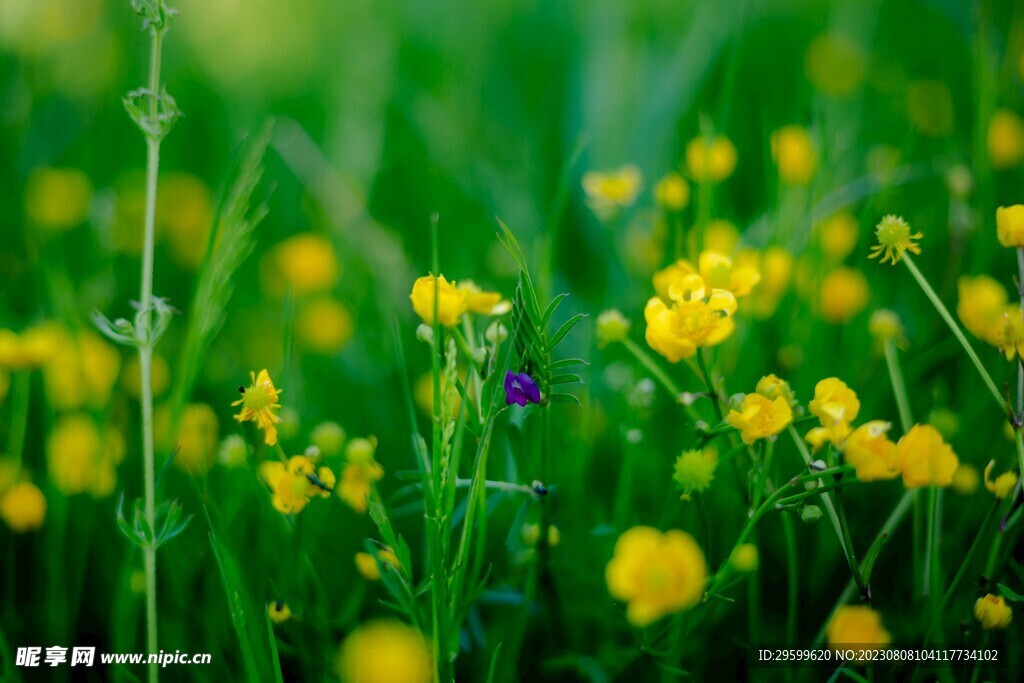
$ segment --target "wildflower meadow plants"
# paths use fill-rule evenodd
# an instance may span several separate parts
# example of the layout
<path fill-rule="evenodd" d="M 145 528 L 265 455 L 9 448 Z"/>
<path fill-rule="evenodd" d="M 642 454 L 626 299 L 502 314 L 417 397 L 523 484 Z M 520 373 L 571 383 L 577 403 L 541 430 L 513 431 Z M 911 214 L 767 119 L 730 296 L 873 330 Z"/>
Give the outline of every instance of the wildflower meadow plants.
<path fill-rule="evenodd" d="M 1024 605 L 1024 23 L 1010 2 L 619 3 L 439 4 L 165 0 L 0 1 L 0 636 L 0 680 L 457 682 L 751 680 L 1020 680 L 1024 669 L 1020 611 Z"/>

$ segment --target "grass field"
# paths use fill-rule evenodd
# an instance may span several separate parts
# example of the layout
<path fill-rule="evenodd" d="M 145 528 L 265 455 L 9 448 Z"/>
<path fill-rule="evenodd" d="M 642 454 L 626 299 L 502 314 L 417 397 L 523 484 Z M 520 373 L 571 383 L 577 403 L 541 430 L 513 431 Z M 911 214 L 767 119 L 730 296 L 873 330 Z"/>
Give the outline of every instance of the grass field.
<path fill-rule="evenodd" d="M 0 0 L 0 680 L 341 681 L 352 683 L 567 681 L 1018 681 L 1024 674 L 1020 614 L 1024 606 L 1024 315 L 1024 11 L 1014 2 L 820 0 L 387 2 L 308 0 Z"/>

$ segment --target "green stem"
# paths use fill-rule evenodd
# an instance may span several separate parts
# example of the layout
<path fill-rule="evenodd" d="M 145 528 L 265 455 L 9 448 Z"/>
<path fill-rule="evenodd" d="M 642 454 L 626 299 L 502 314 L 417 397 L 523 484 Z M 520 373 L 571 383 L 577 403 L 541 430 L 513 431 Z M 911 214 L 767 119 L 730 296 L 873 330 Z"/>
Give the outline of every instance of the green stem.
<path fill-rule="evenodd" d="M 828 492 L 821 493 L 821 499 L 831 521 L 840 544 L 861 595 L 867 595 L 867 588 L 864 582 L 854 551 L 845 517 L 845 512 L 840 513 Z M 804 443 L 792 425 L 787 428 L 806 465 L 810 467 L 812 459 Z M 835 495 L 839 495 L 838 491 L 834 491 Z"/>
<path fill-rule="evenodd" d="M 7 455 L 12 458 L 19 468 L 23 454 L 30 402 L 31 374 L 29 370 L 19 370 L 13 373 L 12 384 L 10 427 L 8 435 Z"/>
<path fill-rule="evenodd" d="M 923 275 L 918 269 L 909 255 L 904 253 L 902 260 L 918 283 L 939 314 L 944 320 L 967 354 L 977 370 L 990 394 L 994 399 L 1001 410 L 1009 412 L 1006 402 L 1000 393 L 995 383 L 987 371 L 961 329 Z"/>
<path fill-rule="evenodd" d="M 705 361 L 703 348 L 698 348 L 696 356 L 699 368 L 704 381 L 707 392 L 713 400 L 716 412 L 720 422 L 725 419 L 723 409 L 717 391 L 714 386 L 710 372 Z"/>
<path fill-rule="evenodd" d="M 143 445 L 145 515 L 150 528 L 155 529 L 155 455 L 153 429 L 152 361 L 153 351 L 150 329 L 153 282 L 155 239 L 155 218 L 159 170 L 161 137 L 147 134 L 147 159 L 143 257 L 140 292 L 140 325 L 146 341 L 139 346 L 140 376 L 140 399 Z M 144 563 L 146 582 L 147 648 L 152 653 L 158 652 L 158 628 L 156 562 L 156 547 L 151 544 L 144 547 Z M 164 29 L 152 29 L 149 77 L 149 118 L 155 121 L 158 116 L 158 95 L 160 91 L 160 70 Z M 158 664 L 152 663 L 148 665 L 149 682 L 156 683 L 159 676 Z"/>
<path fill-rule="evenodd" d="M 904 433 L 908 432 L 913 425 L 908 394 L 898 357 L 895 345 L 891 339 L 885 339 L 884 344 L 884 353 L 900 419 L 902 429 Z"/>
<path fill-rule="evenodd" d="M 623 339 L 622 343 L 626 348 L 654 377 L 670 395 L 673 400 L 678 403 L 682 402 L 682 392 L 676 384 L 648 354 L 628 337 Z"/>
<path fill-rule="evenodd" d="M 787 590 L 788 594 L 786 620 L 786 645 L 792 647 L 796 645 L 797 618 L 799 603 L 799 587 L 798 560 L 795 531 L 792 518 L 783 514 L 782 519 L 787 561 Z"/>

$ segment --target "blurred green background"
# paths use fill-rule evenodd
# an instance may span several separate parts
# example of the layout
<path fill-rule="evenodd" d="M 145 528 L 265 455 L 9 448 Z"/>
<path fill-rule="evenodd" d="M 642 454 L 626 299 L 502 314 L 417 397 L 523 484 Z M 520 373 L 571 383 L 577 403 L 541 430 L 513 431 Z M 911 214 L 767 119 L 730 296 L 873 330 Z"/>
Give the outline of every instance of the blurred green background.
<path fill-rule="evenodd" d="M 155 293 L 187 312 L 216 202 L 243 138 L 276 120 L 260 196 L 271 197 L 254 252 L 234 279 L 235 292 L 193 398 L 217 417 L 202 423 L 201 460 L 224 435 L 244 434 L 229 405 L 252 369 L 269 368 L 296 425 L 281 438 L 289 454 L 303 452 L 314 424 L 333 419 L 350 435 L 377 435 L 383 493 L 418 558 L 422 517 L 396 472 L 414 469 L 402 387 L 430 370 L 407 299 L 412 280 L 429 269 L 430 215 L 439 214 L 442 273 L 511 296 L 517 272 L 495 237 L 497 215 L 517 233 L 546 292 L 571 294 L 558 317 L 619 307 L 640 341 L 651 273 L 673 259 L 650 190 L 660 176 L 682 167 L 685 144 L 710 126 L 736 143 L 736 174 L 717 188 L 708 213 L 736 224 L 749 247 L 783 246 L 795 256 L 794 283 L 769 317 L 748 317 L 714 358 L 730 392 L 749 392 L 763 374 L 780 373 L 806 401 L 820 378 L 836 374 L 861 394 L 864 417 L 897 418 L 883 359 L 874 350 L 867 319 L 877 307 L 898 312 L 911 342 L 903 358 L 916 419 L 939 415 L 961 460 L 981 470 L 990 458 L 1013 462 L 1000 419 L 978 396 L 982 385 L 907 272 L 866 261 L 873 226 L 884 213 L 898 212 L 925 235 L 920 266 L 952 309 L 958 275 L 988 273 L 1012 290 L 1013 259 L 994 242 L 994 207 L 1022 200 L 1020 159 L 1000 160 L 989 139 L 995 112 L 1021 110 L 1024 19 L 1016 2 L 595 1 L 387 2 L 308 0 L 179 0 L 180 14 L 166 40 L 163 81 L 186 115 L 163 143 Z M 124 316 L 138 288 L 144 146 L 119 99 L 145 79 L 149 44 L 126 0 L 0 0 L 0 326 L 17 331 L 44 320 L 89 335 L 91 310 Z M 491 588 L 471 615 L 464 636 L 459 680 L 483 680 L 496 642 L 511 642 L 525 619 L 525 643 L 504 662 L 499 680 L 647 680 L 658 671 L 605 589 L 604 570 L 617 534 L 635 523 L 697 530 L 697 515 L 671 492 L 671 463 L 691 441 L 681 414 L 619 347 L 596 348 L 591 318 L 568 339 L 566 354 L 588 359 L 581 408 L 558 406 L 550 479 L 553 520 L 560 530 L 547 607 L 523 612 L 520 526 L 537 511 L 513 496 L 493 495 L 490 531 Z M 3 569 L 0 659 L 24 645 L 83 644 L 127 653 L 143 647 L 138 553 L 117 533 L 117 497 L 136 498 L 142 489 L 131 353 L 116 349 L 85 398 L 62 409 L 63 382 L 32 373 L 22 462 L 47 497 L 46 523 L 35 533 L 0 533 Z M 310 506 L 291 525 L 275 512 L 252 468 L 217 464 L 198 477 L 172 467 L 162 491 L 197 515 L 187 532 L 160 552 L 160 647 L 215 654 L 212 665 L 176 674 L 214 682 L 240 670 L 238 644 L 201 507 L 211 508 L 222 541 L 236 557 L 258 619 L 266 601 L 285 600 L 297 617 L 276 631 L 286 681 L 332 677 L 337 642 L 359 621 L 384 612 L 381 588 L 358 575 L 352 557 L 376 533 L 371 522 L 334 499 Z M 69 414 L 84 415 L 98 432 L 124 440 L 114 486 L 70 496 L 51 481 L 48 442 Z M 838 323 L 822 315 L 817 289 L 829 268 L 815 227 L 841 209 L 856 217 L 860 237 L 845 261 L 868 277 L 869 299 Z M 849 577 L 829 528 L 801 525 L 800 636 L 810 643 Z M 743 599 L 691 633 L 682 666 L 715 680 L 746 675 Z M 918 633 L 905 549 L 911 541 L 907 523 L 879 558 L 875 603 L 897 641 Z M 284 241 L 306 232 L 329 241 L 338 275 L 287 296 L 273 281 Z M 771 132 L 790 123 L 808 127 L 820 155 L 818 173 L 806 188 L 785 187 L 776 176 L 769 145 Z M 594 216 L 579 185 L 583 172 L 638 164 L 645 180 L 639 200 L 610 219 Z M 895 483 L 856 487 L 847 495 L 856 545 L 866 546 L 902 492 Z M 945 564 L 954 569 L 989 504 L 984 491 L 947 497 Z M 709 555 L 721 560 L 746 518 L 730 472 L 706 496 L 714 525 Z M 537 475 L 521 468 L 535 434 L 512 416 L 495 447 L 489 477 L 528 484 Z M 779 525 L 768 521 L 761 552 L 765 631 L 785 619 Z M 304 307 L 323 300 L 333 333 L 321 344 L 302 325 Z M 179 317 L 158 349 L 172 378 L 185 326 Z M 5 371 L 0 444 L 10 444 L 15 389 Z M 1020 626 L 1002 634 L 1008 672 L 1021 671 Z M 974 191 L 951 199 L 946 176 L 955 165 L 968 169 Z M 1000 384 L 1013 376 L 994 348 L 981 353 Z M 396 317 L 409 365 L 400 365 L 389 334 Z M 688 391 L 701 389 L 684 368 L 670 368 Z M 143 674 L 123 667 L 109 673 L 129 681 Z M 1008 125 L 1024 147 L 1019 116 Z M 680 220 L 696 222 L 696 198 Z M 627 466 L 630 489 L 616 508 Z M 966 598 L 952 617 L 971 618 Z"/>

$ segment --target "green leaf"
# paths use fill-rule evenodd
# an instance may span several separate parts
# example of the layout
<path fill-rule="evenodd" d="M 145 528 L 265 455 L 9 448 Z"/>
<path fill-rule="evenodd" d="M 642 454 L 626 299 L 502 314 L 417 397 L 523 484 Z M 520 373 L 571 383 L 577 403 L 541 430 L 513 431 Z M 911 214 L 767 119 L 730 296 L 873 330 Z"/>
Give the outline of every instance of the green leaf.
<path fill-rule="evenodd" d="M 283 678 L 281 670 L 280 662 L 277 644 L 276 635 L 273 629 L 273 625 L 269 617 L 269 612 L 264 610 L 265 621 L 267 629 L 267 633 L 270 645 L 271 662 L 273 669 L 274 679 L 275 683 L 283 683 Z"/>
<path fill-rule="evenodd" d="M 230 553 L 215 534 L 211 525 L 209 538 L 227 600 L 231 618 L 241 650 L 242 658 L 248 680 L 257 682 L 261 680 L 259 676 L 259 669 L 256 663 L 253 644 L 249 632 L 249 623 L 246 612 L 247 593 L 240 577 L 237 565 Z"/>
<path fill-rule="evenodd" d="M 557 347 L 557 346 L 574 327 L 588 315 L 580 313 L 575 315 L 564 323 L 555 333 L 548 342 L 546 349 L 549 353 Z"/>
<path fill-rule="evenodd" d="M 580 400 L 575 395 L 567 393 L 552 393 L 546 397 L 549 402 L 554 403 L 558 403 L 573 404 L 578 406 L 581 405 Z"/>
<path fill-rule="evenodd" d="M 1014 591 L 1004 584 L 1000 583 L 997 585 L 1000 592 L 1006 599 L 1015 602 L 1024 602 L 1024 596 Z"/>
<path fill-rule="evenodd" d="M 557 375 L 551 378 L 549 382 L 550 385 L 554 385 L 574 383 L 580 383 L 583 381 L 579 376 L 571 374 L 564 374 L 562 375 Z"/>

